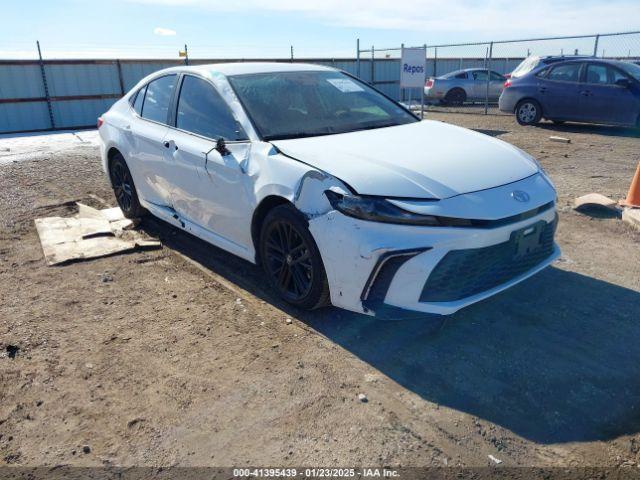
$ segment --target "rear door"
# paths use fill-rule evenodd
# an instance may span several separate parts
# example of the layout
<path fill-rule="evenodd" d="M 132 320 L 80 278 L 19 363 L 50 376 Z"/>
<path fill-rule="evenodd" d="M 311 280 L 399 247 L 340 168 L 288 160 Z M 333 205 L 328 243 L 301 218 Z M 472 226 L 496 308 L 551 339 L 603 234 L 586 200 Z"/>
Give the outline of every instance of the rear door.
<path fill-rule="evenodd" d="M 580 102 L 584 121 L 635 125 L 638 109 L 638 99 L 628 87 L 615 83 L 622 78 L 631 81 L 624 73 L 611 65 L 595 62 L 589 62 L 586 67 L 583 77 L 584 81 L 580 90 Z"/>
<path fill-rule="evenodd" d="M 138 92 L 133 106 L 135 113 L 130 124 L 124 134 L 130 143 L 130 156 L 127 160 L 138 190 L 144 200 L 158 205 L 167 206 L 171 204 L 169 184 L 167 178 L 166 159 L 166 148 L 162 145 L 168 129 L 167 125 L 169 108 L 175 86 L 177 75 L 173 74 L 160 77 L 152 81 Z"/>
<path fill-rule="evenodd" d="M 579 99 L 580 79 L 583 63 L 579 62 L 572 62 L 570 63 L 562 63 L 551 67 L 548 73 L 544 77 L 540 77 L 538 81 L 538 93 L 537 98 L 541 103 L 544 117 L 552 119 L 573 120 L 580 120 L 581 116 Z"/>

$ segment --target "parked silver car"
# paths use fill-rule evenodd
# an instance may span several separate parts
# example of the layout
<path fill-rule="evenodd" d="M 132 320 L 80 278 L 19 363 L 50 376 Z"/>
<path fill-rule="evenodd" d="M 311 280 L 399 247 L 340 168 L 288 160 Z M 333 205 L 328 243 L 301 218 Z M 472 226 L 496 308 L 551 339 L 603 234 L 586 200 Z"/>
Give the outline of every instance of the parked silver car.
<path fill-rule="evenodd" d="M 427 81 L 424 88 L 424 94 L 427 99 L 432 99 L 439 100 L 446 104 L 453 105 L 460 105 L 467 101 L 484 101 L 487 91 L 487 75 L 489 75 L 489 101 L 493 102 L 497 101 L 502 91 L 506 78 L 502 75 L 494 71 L 490 71 L 480 68 L 469 68 L 471 69 L 458 70 L 439 77 L 430 77 Z"/>

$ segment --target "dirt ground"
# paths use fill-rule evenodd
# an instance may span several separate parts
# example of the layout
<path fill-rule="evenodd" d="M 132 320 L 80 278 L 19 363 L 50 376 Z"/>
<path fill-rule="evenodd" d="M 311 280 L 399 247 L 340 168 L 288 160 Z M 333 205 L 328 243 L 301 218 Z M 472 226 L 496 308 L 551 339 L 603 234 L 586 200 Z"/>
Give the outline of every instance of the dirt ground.
<path fill-rule="evenodd" d="M 381 321 L 331 308 L 309 313 L 286 307 L 266 288 L 257 268 L 157 221 L 147 220 L 141 228 L 162 240 L 164 248 L 56 267 L 46 267 L 33 222 L 36 217 L 73 214 L 77 199 L 100 207 L 96 196 L 114 204 L 93 143 L 76 138 L 63 147 L 12 156 L 12 139 L 0 138 L 0 324 L 0 464 L 19 465 L 350 466 L 487 466 L 492 455 L 508 466 L 640 466 L 640 233 L 615 218 L 595 218 L 572 211 L 573 198 L 594 191 L 619 199 L 625 195 L 640 156 L 640 139 L 630 130 L 575 125 L 519 127 L 512 117 L 441 113 L 428 117 L 474 128 L 519 146 L 539 159 L 558 187 L 560 223 L 557 238 L 564 256 L 544 273 L 444 320 Z M 550 134 L 571 138 L 571 144 L 549 142 Z M 204 271 L 179 255 L 204 265 Z"/>

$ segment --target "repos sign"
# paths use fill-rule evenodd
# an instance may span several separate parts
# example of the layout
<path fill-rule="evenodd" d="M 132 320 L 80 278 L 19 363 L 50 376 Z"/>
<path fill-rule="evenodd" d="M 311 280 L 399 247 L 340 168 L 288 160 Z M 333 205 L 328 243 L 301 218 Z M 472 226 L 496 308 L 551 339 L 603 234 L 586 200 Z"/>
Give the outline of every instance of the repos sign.
<path fill-rule="evenodd" d="M 419 48 L 402 48 L 401 60 L 400 85 L 401 88 L 423 88 L 426 80 L 426 50 L 423 46 Z"/>

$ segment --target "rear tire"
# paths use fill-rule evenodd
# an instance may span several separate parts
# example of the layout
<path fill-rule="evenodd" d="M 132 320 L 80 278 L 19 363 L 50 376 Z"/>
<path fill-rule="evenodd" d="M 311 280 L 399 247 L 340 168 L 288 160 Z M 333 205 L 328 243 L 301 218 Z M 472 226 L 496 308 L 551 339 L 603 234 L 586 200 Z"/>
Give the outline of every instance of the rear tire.
<path fill-rule="evenodd" d="M 463 89 L 459 88 L 453 88 L 445 94 L 444 100 L 447 105 L 456 106 L 462 106 L 464 102 L 465 102 L 467 98 L 467 94 Z"/>
<path fill-rule="evenodd" d="M 297 209 L 290 205 L 281 205 L 272 209 L 267 215 L 262 226 L 259 247 L 262 266 L 269 283 L 285 301 L 297 307 L 308 310 L 329 305 L 329 286 L 323 263 L 318 248 L 307 226 L 307 222 Z"/>
<path fill-rule="evenodd" d="M 134 182 L 130 171 L 124 159 L 120 153 L 117 153 L 110 159 L 109 170 L 111 182 L 117 202 L 125 217 L 130 219 L 143 217 L 147 212 L 140 204 Z"/>
<path fill-rule="evenodd" d="M 521 125 L 536 125 L 542 117 L 542 107 L 536 100 L 530 99 L 520 100 L 516 106 L 515 111 L 517 122 Z"/>

